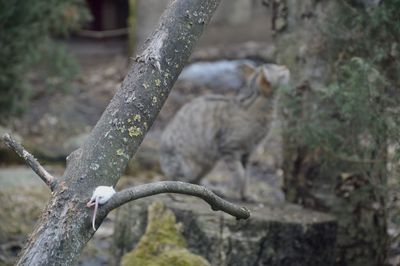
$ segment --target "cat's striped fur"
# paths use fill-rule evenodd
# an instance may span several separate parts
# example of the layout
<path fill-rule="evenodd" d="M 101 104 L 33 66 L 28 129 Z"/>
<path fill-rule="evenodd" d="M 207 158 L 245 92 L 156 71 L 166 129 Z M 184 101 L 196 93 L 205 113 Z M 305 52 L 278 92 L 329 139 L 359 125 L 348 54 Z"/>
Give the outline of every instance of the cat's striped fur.
<path fill-rule="evenodd" d="M 246 184 L 244 168 L 248 157 L 255 147 L 267 134 L 271 124 L 277 88 L 288 83 L 290 73 L 286 67 L 272 64 L 263 65 L 256 68 L 246 64 L 240 67 L 247 81 L 242 93 L 236 96 L 209 95 L 197 98 L 183 106 L 163 132 L 161 143 L 161 155 L 160 160 L 162 169 L 167 176 L 176 180 L 197 183 L 209 172 L 218 160 L 223 159 L 232 173 L 237 190 L 243 198 Z"/>

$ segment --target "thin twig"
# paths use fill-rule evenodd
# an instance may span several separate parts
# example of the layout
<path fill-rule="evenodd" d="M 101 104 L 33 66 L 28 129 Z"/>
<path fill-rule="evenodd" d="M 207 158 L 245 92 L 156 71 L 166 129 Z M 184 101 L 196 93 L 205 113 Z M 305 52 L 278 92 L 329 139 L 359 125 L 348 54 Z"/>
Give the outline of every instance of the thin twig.
<path fill-rule="evenodd" d="M 116 208 L 130 201 L 162 193 L 173 193 L 190 195 L 201 198 L 209 204 L 214 211 L 223 211 L 239 219 L 247 219 L 251 216 L 249 210 L 244 207 L 241 207 L 227 201 L 219 197 L 214 193 L 205 187 L 189 183 L 174 181 L 161 181 L 163 182 L 158 182 L 140 185 L 128 188 L 116 193 L 102 209 L 101 211 L 103 215 Z"/>
<path fill-rule="evenodd" d="M 26 163 L 49 187 L 53 192 L 53 190 L 56 184 L 56 179 L 41 166 L 39 162 L 35 159 L 33 155 L 31 154 L 20 144 L 8 134 L 3 135 L 3 139 L 6 145 L 11 149 L 17 153 Z"/>

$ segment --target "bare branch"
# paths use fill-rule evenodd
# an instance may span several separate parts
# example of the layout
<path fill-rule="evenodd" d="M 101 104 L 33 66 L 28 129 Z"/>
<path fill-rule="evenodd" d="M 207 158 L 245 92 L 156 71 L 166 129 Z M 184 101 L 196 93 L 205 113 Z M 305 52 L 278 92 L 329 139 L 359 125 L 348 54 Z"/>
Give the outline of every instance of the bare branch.
<path fill-rule="evenodd" d="M 35 159 L 33 155 L 31 154 L 20 144 L 8 134 L 3 135 L 3 139 L 6 145 L 11 149 L 17 153 L 26 163 L 49 187 L 52 191 L 53 191 L 56 184 L 56 179 L 41 166 L 39 162 Z"/>
<path fill-rule="evenodd" d="M 102 209 L 102 215 L 104 215 L 110 211 L 130 201 L 162 193 L 173 193 L 189 195 L 201 198 L 209 204 L 214 211 L 223 211 L 239 219 L 248 219 L 250 216 L 250 212 L 245 207 L 241 207 L 227 201 L 219 197 L 214 193 L 208 189 L 202 186 L 183 182 L 173 181 L 165 181 L 161 182 L 158 182 L 140 185 L 128 188 L 116 193 Z"/>

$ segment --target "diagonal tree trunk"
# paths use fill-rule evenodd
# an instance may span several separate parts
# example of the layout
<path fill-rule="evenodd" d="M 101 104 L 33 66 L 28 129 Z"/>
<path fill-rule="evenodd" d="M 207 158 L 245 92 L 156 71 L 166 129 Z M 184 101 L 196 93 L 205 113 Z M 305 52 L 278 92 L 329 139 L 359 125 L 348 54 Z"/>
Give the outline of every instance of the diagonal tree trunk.
<path fill-rule="evenodd" d="M 145 47 L 135 61 L 120 88 L 115 95 L 83 146 L 71 154 L 67 159 L 67 167 L 63 176 L 52 185 L 53 190 L 51 198 L 42 216 L 21 255 L 17 265 L 74 265 L 84 247 L 94 233 L 90 223 L 92 211 L 86 207 L 86 203 L 90 197 L 95 187 L 102 185 L 116 185 L 129 160 L 137 150 L 145 135 L 155 119 L 202 32 L 221 0 L 176 0 L 171 2 L 169 6 L 162 16 L 157 29 L 146 43 Z M 104 210 L 98 220 L 102 220 L 106 214 Z"/>

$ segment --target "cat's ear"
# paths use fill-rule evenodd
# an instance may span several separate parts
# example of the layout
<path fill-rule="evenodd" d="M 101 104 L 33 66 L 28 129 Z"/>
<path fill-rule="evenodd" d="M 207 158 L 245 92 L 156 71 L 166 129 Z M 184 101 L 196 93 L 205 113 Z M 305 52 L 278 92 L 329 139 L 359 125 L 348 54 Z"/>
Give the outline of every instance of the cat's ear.
<path fill-rule="evenodd" d="M 253 66 L 247 63 L 242 63 L 244 64 L 240 64 L 238 67 L 241 73 L 242 73 L 246 80 L 250 78 L 250 76 L 254 74 L 256 68 Z"/>
<path fill-rule="evenodd" d="M 273 89 L 269 80 L 268 79 L 268 74 L 266 70 L 267 69 L 262 68 L 257 79 L 257 83 L 258 87 L 263 94 L 267 96 L 271 94 L 273 91 Z"/>

